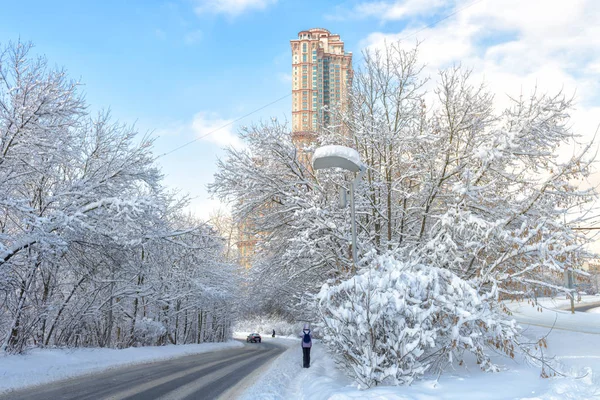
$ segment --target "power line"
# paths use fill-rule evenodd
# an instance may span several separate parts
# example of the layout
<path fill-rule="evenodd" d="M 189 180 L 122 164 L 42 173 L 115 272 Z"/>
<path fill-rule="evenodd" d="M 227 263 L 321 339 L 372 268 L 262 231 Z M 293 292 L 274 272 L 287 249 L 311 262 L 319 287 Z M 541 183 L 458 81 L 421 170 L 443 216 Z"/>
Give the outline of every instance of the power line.
<path fill-rule="evenodd" d="M 160 158 L 166 156 L 187 146 L 224 128 L 229 126 L 243 119 L 276 103 L 292 95 L 292 93 L 290 93 L 277 99 L 250 112 L 215 129 L 190 141 L 179 146 L 174 149 L 160 155 L 156 158 Z"/>
<path fill-rule="evenodd" d="M 254 110 L 249 113 L 235 119 L 226 124 L 211 131 L 169 151 L 158 156 L 157 158 L 161 158 L 181 149 L 193 143 L 241 120 L 278 102 L 292 95 L 292 92 Z M 485 0 L 477 0 L 469 4 L 456 10 L 440 19 L 435 21 L 412 33 L 399 39 L 398 41 L 403 41 L 427 29 L 432 27 L 445 20 Z"/>

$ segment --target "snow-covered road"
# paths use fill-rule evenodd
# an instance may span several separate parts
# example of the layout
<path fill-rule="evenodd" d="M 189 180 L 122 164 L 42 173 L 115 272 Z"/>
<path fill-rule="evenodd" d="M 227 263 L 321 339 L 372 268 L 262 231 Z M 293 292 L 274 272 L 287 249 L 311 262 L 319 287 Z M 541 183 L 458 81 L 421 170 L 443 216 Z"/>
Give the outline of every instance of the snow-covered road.
<path fill-rule="evenodd" d="M 104 398 L 119 399 L 188 398 L 214 398 L 229 392 L 248 375 L 284 351 L 287 347 L 272 343 L 244 344 L 240 342 L 231 342 L 223 344 L 212 344 L 185 346 L 173 346 L 119 350 L 102 349 L 65 351 L 54 350 L 38 351 L 26 356 L 12 356 L 0 358 L 0 380 L 3 389 L 12 389 L 37 383 L 41 385 L 14 391 L 5 392 L 0 399 L 95 399 Z M 63 377 L 86 374 L 66 380 L 56 380 Z M 52 380 L 56 382 L 42 384 Z"/>
<path fill-rule="evenodd" d="M 37 385 L 120 367 L 165 360 L 191 355 L 243 347 L 243 344 L 237 341 L 230 341 L 225 343 L 210 343 L 173 346 L 140 347 L 123 349 L 93 348 L 61 349 L 34 349 L 24 355 L 0 355 L 0 393 L 33 385 Z"/>

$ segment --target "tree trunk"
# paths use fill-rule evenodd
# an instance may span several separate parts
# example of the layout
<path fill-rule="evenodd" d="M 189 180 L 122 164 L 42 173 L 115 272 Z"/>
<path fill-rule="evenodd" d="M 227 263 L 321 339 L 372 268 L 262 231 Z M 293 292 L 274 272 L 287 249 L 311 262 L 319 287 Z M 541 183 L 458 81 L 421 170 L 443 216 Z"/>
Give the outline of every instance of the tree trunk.
<path fill-rule="evenodd" d="M 203 314 L 203 312 L 201 309 L 198 313 L 198 318 L 197 337 L 197 343 L 199 344 L 201 343 L 202 335 Z"/>
<path fill-rule="evenodd" d="M 19 338 L 19 334 L 21 318 L 28 292 L 34 279 L 36 271 L 40 264 L 38 261 L 32 269 L 31 269 L 27 279 L 21 282 L 21 289 L 19 295 L 19 299 L 15 315 L 5 342 L 2 347 L 2 351 L 9 351 L 14 350 L 23 338 Z"/>
<path fill-rule="evenodd" d="M 50 329 L 47 338 L 46 336 L 45 346 L 48 346 L 50 339 L 63 311 L 76 291 L 81 285 L 84 281 L 86 277 L 82 277 L 78 282 L 73 288 L 70 293 L 61 306 L 53 323 Z"/>

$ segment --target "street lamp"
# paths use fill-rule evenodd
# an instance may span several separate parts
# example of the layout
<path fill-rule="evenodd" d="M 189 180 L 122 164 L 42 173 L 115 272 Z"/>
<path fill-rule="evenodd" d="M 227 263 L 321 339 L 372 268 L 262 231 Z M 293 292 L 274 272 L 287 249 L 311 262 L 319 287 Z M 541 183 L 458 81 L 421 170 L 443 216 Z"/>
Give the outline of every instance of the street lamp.
<path fill-rule="evenodd" d="M 352 228 L 352 248 L 353 266 L 356 267 L 357 261 L 356 228 L 355 203 L 354 198 L 354 192 L 366 169 L 365 165 L 360 160 L 359 154 L 356 150 L 344 146 L 334 145 L 328 145 L 317 148 L 314 153 L 312 161 L 312 165 L 314 170 L 330 168 L 341 168 L 358 174 L 355 179 L 351 182 L 350 187 L 351 224 Z"/>

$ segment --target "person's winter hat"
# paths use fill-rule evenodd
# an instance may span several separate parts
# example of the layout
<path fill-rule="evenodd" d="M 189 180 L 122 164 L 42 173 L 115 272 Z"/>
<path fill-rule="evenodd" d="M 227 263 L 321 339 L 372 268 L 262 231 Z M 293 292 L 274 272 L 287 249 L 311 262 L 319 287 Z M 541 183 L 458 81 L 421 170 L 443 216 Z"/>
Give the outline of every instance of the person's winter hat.
<path fill-rule="evenodd" d="M 310 328 L 309 329 L 309 325 L 310 324 L 306 323 L 305 322 L 303 330 L 304 329 L 305 330 L 309 330 Z"/>

